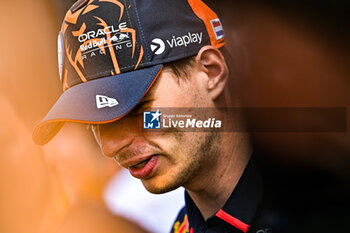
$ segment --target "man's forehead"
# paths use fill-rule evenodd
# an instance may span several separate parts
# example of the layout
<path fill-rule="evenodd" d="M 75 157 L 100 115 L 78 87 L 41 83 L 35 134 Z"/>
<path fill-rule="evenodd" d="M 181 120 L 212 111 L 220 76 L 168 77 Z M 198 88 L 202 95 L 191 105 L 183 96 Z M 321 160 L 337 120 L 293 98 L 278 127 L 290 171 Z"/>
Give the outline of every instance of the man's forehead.
<path fill-rule="evenodd" d="M 174 77 L 170 77 L 174 75 L 171 69 L 166 67 L 164 67 L 159 75 L 153 84 L 149 89 L 144 96 L 140 101 L 145 100 L 154 99 L 157 95 L 157 93 L 159 93 L 161 82 L 164 84 L 169 78 L 173 78 Z M 171 94 L 170 89 L 168 93 L 169 94 Z"/>

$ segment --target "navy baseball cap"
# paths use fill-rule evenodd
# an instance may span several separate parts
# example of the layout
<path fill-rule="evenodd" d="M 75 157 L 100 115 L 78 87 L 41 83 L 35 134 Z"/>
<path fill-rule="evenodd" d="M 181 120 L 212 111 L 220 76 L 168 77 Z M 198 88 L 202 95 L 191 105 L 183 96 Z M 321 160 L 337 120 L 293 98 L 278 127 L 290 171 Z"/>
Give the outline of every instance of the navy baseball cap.
<path fill-rule="evenodd" d="M 73 122 L 95 124 L 101 124 L 114 121 L 128 114 L 140 101 L 146 94 L 161 72 L 163 64 L 196 55 L 203 46 L 210 45 L 220 48 L 225 44 L 223 27 L 218 17 L 209 7 L 199 0 L 78 0 L 68 11 L 64 19 L 58 38 L 58 56 L 60 77 L 64 91 L 50 111 L 34 130 L 33 139 L 39 145 L 45 144 L 54 137 L 66 122 Z"/>

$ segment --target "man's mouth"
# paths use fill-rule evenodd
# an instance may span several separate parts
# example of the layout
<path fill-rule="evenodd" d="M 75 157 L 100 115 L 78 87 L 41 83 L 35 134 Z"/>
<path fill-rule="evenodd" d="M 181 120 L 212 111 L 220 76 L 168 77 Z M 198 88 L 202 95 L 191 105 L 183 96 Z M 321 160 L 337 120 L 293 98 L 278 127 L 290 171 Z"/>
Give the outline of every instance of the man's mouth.
<path fill-rule="evenodd" d="M 143 168 L 148 162 L 148 160 L 149 162 L 151 158 L 147 159 L 146 160 L 135 165 L 130 167 L 130 168 L 135 169 Z"/>
<path fill-rule="evenodd" d="M 142 179 L 146 179 L 150 177 L 155 169 L 158 162 L 158 155 L 152 155 L 152 156 L 134 165 L 128 167 L 129 170 L 132 176 L 133 176 L 136 178 Z"/>

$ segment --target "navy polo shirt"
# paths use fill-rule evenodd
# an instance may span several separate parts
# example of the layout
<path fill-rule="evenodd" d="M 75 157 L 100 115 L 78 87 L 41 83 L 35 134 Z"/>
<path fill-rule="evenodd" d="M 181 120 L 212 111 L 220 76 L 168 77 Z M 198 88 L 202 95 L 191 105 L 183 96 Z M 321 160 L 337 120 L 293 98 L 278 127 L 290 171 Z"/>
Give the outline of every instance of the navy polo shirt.
<path fill-rule="evenodd" d="M 180 212 L 171 230 L 172 233 L 221 233 L 240 233 L 245 232 L 264 233 L 268 233 L 272 232 L 271 227 L 259 220 L 261 215 L 260 210 L 260 202 L 262 198 L 262 184 L 260 176 L 256 169 L 254 161 L 251 159 L 247 165 L 238 183 L 225 204 L 219 211 L 206 220 L 205 220 L 197 207 L 187 192 L 185 190 L 185 207 Z"/>

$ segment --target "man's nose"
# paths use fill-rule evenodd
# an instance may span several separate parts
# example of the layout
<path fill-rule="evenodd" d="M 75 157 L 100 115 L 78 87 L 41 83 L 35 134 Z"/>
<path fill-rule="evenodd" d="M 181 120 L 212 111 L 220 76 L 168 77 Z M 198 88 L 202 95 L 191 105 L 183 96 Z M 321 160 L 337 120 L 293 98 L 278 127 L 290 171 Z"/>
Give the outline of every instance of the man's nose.
<path fill-rule="evenodd" d="M 135 138 L 139 137 L 142 133 L 142 124 L 141 120 L 134 117 L 126 117 L 111 123 L 99 125 L 99 141 L 101 149 L 104 155 L 111 157 L 114 157 L 121 153 L 132 143 Z"/>

